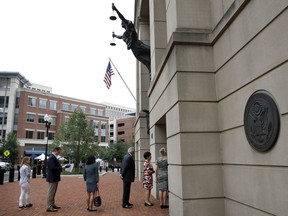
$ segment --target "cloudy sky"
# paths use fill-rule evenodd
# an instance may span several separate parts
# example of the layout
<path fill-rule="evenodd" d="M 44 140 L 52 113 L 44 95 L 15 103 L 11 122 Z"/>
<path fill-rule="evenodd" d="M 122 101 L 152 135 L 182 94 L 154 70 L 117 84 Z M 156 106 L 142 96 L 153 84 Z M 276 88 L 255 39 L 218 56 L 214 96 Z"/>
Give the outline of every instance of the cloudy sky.
<path fill-rule="evenodd" d="M 134 0 L 12 0 L 0 0 L 0 71 L 8 71 L 19 72 L 32 83 L 52 87 L 52 93 L 95 102 L 107 102 L 128 107 L 136 108 L 136 102 L 115 69 L 111 87 L 108 91 L 103 80 L 108 63 L 109 56 L 134 96 L 136 97 L 136 60 L 131 51 L 127 49 L 125 43 L 121 40 L 115 39 L 116 46 L 110 46 L 113 30 L 117 34 L 122 34 L 123 30 L 120 19 L 112 21 L 108 18 L 113 15 L 111 7 L 112 1 L 126 19 L 134 21 Z"/>

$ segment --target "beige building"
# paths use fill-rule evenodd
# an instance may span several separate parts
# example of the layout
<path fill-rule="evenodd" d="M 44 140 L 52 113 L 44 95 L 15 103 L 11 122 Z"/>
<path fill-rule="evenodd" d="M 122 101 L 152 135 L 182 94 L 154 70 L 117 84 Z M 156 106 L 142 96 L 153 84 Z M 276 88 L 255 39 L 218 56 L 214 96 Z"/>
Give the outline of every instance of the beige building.
<path fill-rule="evenodd" d="M 138 61 L 137 70 L 137 115 L 135 131 L 137 173 L 138 179 L 142 178 L 143 152 L 147 150 L 151 151 L 153 162 L 158 155 L 158 151 L 163 146 L 167 147 L 169 168 L 169 214 L 173 216 L 191 216 L 195 215 L 206 216 L 266 216 L 271 215 L 286 216 L 288 211 L 288 168 L 288 132 L 288 102 L 286 94 L 288 90 L 288 39 L 288 0 L 140 0 L 135 2 L 135 22 L 140 40 L 151 45 L 151 81 L 147 68 Z M 278 113 L 268 107 L 265 112 L 276 113 L 280 128 L 271 148 L 266 151 L 255 150 L 248 141 L 247 137 L 252 135 L 244 131 L 251 122 L 245 122 L 250 116 L 246 114 L 247 103 L 251 96 L 259 92 L 268 95 L 276 105 Z M 272 123 L 268 128 L 273 130 L 278 123 Z M 265 120 L 251 116 L 255 122 Z M 149 135 L 146 127 L 149 118 Z M 149 110 L 149 116 L 145 113 L 144 109 Z M 155 186 L 152 194 L 156 196 Z"/>

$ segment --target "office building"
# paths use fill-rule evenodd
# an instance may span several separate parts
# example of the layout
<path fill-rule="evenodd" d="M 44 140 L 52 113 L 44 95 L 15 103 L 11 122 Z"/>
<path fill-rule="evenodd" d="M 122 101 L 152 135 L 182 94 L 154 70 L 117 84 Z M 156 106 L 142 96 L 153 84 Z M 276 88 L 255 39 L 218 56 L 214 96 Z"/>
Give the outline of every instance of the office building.
<path fill-rule="evenodd" d="M 166 147 L 168 154 L 169 198 L 169 216 L 177 216 L 209 215 L 216 216 L 287 215 L 288 186 L 287 182 L 288 154 L 287 136 L 288 126 L 288 104 L 287 100 L 288 84 L 288 44 L 287 39 L 288 0 L 162 0 L 148 1 L 140 0 L 135 2 L 135 23 L 139 39 L 150 46 L 151 62 L 151 75 L 143 63 L 137 62 L 137 117 L 135 131 L 137 174 L 140 181 L 143 170 L 143 151 L 151 150 L 153 163 L 158 156 L 160 147 Z M 157 186 L 151 192 L 157 197 Z"/>
<path fill-rule="evenodd" d="M 134 142 L 134 126 L 136 117 L 135 116 L 135 109 L 118 105 L 104 102 L 103 104 L 106 106 L 106 116 L 109 117 L 109 125 L 110 130 L 109 131 L 110 143 L 121 141 L 130 144 Z"/>
<path fill-rule="evenodd" d="M 55 94 L 52 93 L 52 88 L 36 84 L 32 84 L 23 76 L 17 72 L 13 73 L 9 72 L 0 72 L 0 107 L 3 107 L 1 135 L 5 136 L 8 132 L 13 132 L 17 134 L 17 138 L 20 143 L 20 158 L 26 155 L 31 156 L 38 155 L 45 152 L 45 147 L 46 143 L 45 138 L 47 136 L 44 118 L 45 114 L 48 114 L 51 118 L 51 124 L 48 136 L 48 143 L 51 144 L 60 124 L 67 122 L 69 120 L 69 116 L 75 109 L 81 109 L 84 113 L 95 129 L 95 138 L 100 146 L 108 146 L 109 140 L 109 118 L 105 116 L 105 105 L 100 104 Z"/>

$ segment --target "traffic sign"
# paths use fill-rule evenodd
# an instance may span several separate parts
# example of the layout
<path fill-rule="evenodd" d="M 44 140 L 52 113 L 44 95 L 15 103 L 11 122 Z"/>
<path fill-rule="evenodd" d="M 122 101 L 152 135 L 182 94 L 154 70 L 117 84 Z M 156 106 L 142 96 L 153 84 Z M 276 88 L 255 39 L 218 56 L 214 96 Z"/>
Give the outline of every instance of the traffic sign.
<path fill-rule="evenodd" d="M 7 157 L 10 155 L 10 151 L 9 150 L 5 150 L 7 151 L 4 151 L 4 156 Z"/>

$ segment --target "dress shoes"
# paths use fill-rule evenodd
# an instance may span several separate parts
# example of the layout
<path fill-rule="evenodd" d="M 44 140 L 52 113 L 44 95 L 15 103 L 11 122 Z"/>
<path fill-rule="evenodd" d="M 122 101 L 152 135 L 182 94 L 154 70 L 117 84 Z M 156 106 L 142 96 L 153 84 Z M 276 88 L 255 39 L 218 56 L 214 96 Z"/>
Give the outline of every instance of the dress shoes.
<path fill-rule="evenodd" d="M 128 205 L 123 206 L 123 208 L 132 208 L 132 206 L 127 204 Z"/>
<path fill-rule="evenodd" d="M 90 212 L 95 211 L 97 211 L 97 209 L 89 209 L 88 211 Z"/>
<path fill-rule="evenodd" d="M 146 201 L 144 203 L 145 206 L 153 206 L 153 204 Z"/>
<path fill-rule="evenodd" d="M 55 209 L 60 209 L 62 207 L 54 205 L 52 207 Z"/>
<path fill-rule="evenodd" d="M 29 208 L 33 206 L 30 202 L 29 204 L 26 205 L 27 208 Z"/>
<path fill-rule="evenodd" d="M 57 212 L 58 210 L 51 207 L 47 209 L 46 212 Z"/>
<path fill-rule="evenodd" d="M 133 204 L 132 203 L 128 203 L 128 205 L 133 206 Z"/>

